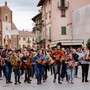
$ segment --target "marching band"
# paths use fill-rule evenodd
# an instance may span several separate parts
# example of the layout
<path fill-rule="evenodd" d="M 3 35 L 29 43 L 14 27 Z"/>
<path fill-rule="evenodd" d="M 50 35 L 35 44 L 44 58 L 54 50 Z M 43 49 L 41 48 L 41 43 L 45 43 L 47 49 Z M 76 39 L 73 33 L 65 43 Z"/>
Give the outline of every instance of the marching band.
<path fill-rule="evenodd" d="M 66 81 L 69 83 L 74 84 L 74 80 L 75 76 L 78 77 L 78 67 L 80 64 L 82 71 L 82 82 L 89 82 L 88 79 L 89 64 L 90 60 L 90 50 L 89 50 L 85 48 L 78 48 L 77 50 L 73 49 L 72 50 L 68 48 L 68 49 L 63 49 L 61 43 L 58 43 L 56 49 L 54 50 L 47 50 L 43 49 L 37 50 L 37 51 L 26 48 L 25 47 L 23 51 L 19 50 L 10 50 L 12 49 L 2 51 L 0 54 L 0 80 L 2 80 L 3 75 L 5 76 L 6 80 L 6 84 L 12 83 L 11 79 L 12 75 L 12 72 L 14 72 L 15 84 L 14 82 L 15 86 L 17 83 L 21 84 L 21 79 L 19 78 L 23 75 L 25 75 L 24 79 L 24 83 L 31 83 L 32 80 L 30 78 L 35 76 L 35 77 L 37 80 L 37 85 L 38 85 L 42 84 L 42 80 L 44 84 L 48 79 L 48 71 L 49 73 L 51 69 L 51 75 L 53 75 L 54 76 L 53 81 L 53 83 L 55 83 L 57 79 L 58 80 L 58 84 L 62 84 L 63 81 L 66 76 Z M 57 78 L 58 75 L 58 79 Z"/>

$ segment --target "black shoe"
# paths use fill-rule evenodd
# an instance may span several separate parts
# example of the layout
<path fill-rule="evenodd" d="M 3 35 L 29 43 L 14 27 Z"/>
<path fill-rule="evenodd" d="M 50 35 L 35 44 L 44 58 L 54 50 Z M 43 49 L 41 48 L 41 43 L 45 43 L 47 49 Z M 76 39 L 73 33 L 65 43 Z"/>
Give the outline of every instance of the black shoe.
<path fill-rule="evenodd" d="M 6 81 L 6 85 L 7 84 L 10 82 Z"/>
<path fill-rule="evenodd" d="M 30 78 L 29 81 L 32 81 Z"/>
<path fill-rule="evenodd" d="M 81 81 L 84 82 L 84 80 Z"/>
<path fill-rule="evenodd" d="M 31 83 L 29 80 L 27 83 Z"/>
<path fill-rule="evenodd" d="M 24 82 L 27 82 L 27 80 L 24 80 Z"/>
<path fill-rule="evenodd" d="M 87 80 L 85 80 L 85 82 L 90 82 Z"/>
<path fill-rule="evenodd" d="M 22 84 L 20 83 L 22 82 L 18 81 L 19 84 Z"/>
<path fill-rule="evenodd" d="M 13 83 L 16 85 L 17 83 L 18 82 Z"/>
<path fill-rule="evenodd" d="M 12 81 L 9 81 L 9 83 L 12 83 Z"/>
<path fill-rule="evenodd" d="M 52 82 L 55 83 L 57 81 L 55 80 Z"/>
<path fill-rule="evenodd" d="M 59 81 L 58 83 L 61 84 L 63 83 Z"/>

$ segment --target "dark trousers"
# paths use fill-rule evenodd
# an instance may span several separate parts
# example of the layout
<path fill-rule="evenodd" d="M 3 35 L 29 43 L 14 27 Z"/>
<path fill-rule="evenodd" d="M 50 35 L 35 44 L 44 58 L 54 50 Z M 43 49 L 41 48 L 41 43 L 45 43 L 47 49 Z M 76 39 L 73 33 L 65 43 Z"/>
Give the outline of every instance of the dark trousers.
<path fill-rule="evenodd" d="M 37 68 L 37 82 L 41 82 L 42 78 L 42 76 L 43 70 L 42 72 L 43 68 L 42 70 L 42 65 L 38 65 Z"/>
<path fill-rule="evenodd" d="M 16 68 L 18 69 L 14 69 L 15 80 L 16 84 L 18 82 L 20 82 L 20 68 Z"/>
<path fill-rule="evenodd" d="M 75 75 L 77 78 L 78 70 L 78 66 L 76 66 L 75 69 Z"/>
<path fill-rule="evenodd" d="M 28 69 L 25 69 L 25 81 L 28 81 L 29 83 L 30 77 L 30 68 L 26 68 Z"/>
<path fill-rule="evenodd" d="M 60 81 L 61 73 L 61 64 L 62 63 L 58 62 L 54 64 L 53 65 L 54 76 L 54 80 L 56 80 L 58 74 L 58 83 Z"/>
<path fill-rule="evenodd" d="M 89 64 L 84 64 L 80 65 L 82 66 L 82 80 L 85 81 L 83 80 L 87 81 L 88 79 L 88 74 L 89 68 Z"/>
<path fill-rule="evenodd" d="M 43 66 L 43 81 L 46 81 L 47 79 L 47 73 L 48 67 L 47 66 Z"/>
<path fill-rule="evenodd" d="M 6 81 L 11 81 L 12 68 L 12 67 L 7 66 L 9 65 L 5 65 L 6 77 Z"/>
<path fill-rule="evenodd" d="M 0 77 L 2 77 L 2 66 L 0 64 Z"/>
<path fill-rule="evenodd" d="M 66 80 L 68 80 L 67 69 L 67 65 L 65 63 L 64 61 L 62 64 L 61 77 L 63 80 L 66 75 Z"/>

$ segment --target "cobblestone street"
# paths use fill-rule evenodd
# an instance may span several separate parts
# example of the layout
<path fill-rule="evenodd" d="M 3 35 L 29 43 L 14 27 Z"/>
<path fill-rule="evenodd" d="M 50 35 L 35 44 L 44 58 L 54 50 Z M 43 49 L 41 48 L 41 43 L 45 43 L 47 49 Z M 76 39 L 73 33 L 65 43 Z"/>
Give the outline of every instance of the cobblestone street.
<path fill-rule="evenodd" d="M 32 83 L 30 84 L 24 83 L 23 80 L 24 82 L 24 78 L 21 77 L 22 84 L 20 85 L 14 85 L 14 78 L 12 78 L 13 84 L 7 84 L 5 83 L 5 79 L 2 80 L 4 81 L 0 81 L 0 90 L 56 90 L 54 89 L 59 90 L 86 90 L 84 89 L 90 90 L 90 82 L 88 83 L 82 83 L 81 81 L 81 77 L 80 79 L 81 75 L 81 70 L 79 66 L 79 73 L 78 77 L 80 78 L 75 78 L 75 80 L 74 84 L 72 84 L 68 83 L 64 80 L 62 85 L 61 85 L 56 82 L 57 83 L 53 83 L 53 76 L 49 74 L 51 73 L 49 71 L 48 76 L 47 82 L 42 84 L 43 85 L 37 85 L 36 80 L 37 79 L 32 79 Z M 90 79 L 90 73 L 89 75 L 89 81 Z"/>

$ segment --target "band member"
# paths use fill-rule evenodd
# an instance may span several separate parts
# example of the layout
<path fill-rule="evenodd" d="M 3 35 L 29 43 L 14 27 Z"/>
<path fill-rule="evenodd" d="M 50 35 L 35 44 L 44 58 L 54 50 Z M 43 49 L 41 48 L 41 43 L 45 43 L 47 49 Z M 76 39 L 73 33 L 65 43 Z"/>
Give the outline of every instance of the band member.
<path fill-rule="evenodd" d="M 68 81 L 68 84 L 71 80 L 71 84 L 74 84 L 73 80 L 74 82 L 74 74 L 75 76 L 74 72 L 75 74 L 75 69 L 76 63 L 74 59 L 72 58 L 72 54 L 67 55 L 67 57 L 68 57 L 65 63 L 67 64 L 67 71 L 68 79 L 67 77 Z"/>
<path fill-rule="evenodd" d="M 30 59 L 29 52 L 28 50 L 25 54 L 24 52 L 24 56 L 22 57 L 23 65 L 24 63 L 25 74 L 25 78 L 24 82 L 31 83 L 30 78 Z"/>
<path fill-rule="evenodd" d="M 89 50 L 88 50 L 84 48 L 82 49 L 82 51 L 80 50 L 78 51 L 79 58 L 78 59 L 80 60 L 81 63 L 81 67 L 82 67 L 82 82 L 90 82 L 88 81 L 89 61 L 90 60 L 89 56 L 90 57 Z M 88 57 L 88 58 L 87 58 Z"/>
<path fill-rule="evenodd" d="M 38 52 L 36 56 L 34 57 L 34 61 L 36 65 L 34 66 L 36 66 L 37 78 L 37 83 L 38 85 L 43 83 L 41 81 L 42 79 L 43 67 L 43 64 L 42 66 L 44 59 L 45 61 L 45 58 L 43 54 L 43 50 L 41 49 L 39 50 L 38 51 Z"/>
<path fill-rule="evenodd" d="M 63 59 L 62 65 L 61 78 L 63 82 L 65 75 L 66 77 L 66 82 L 67 80 L 67 66 L 65 62 L 66 58 L 64 61 Z M 62 48 L 62 50 L 64 53 L 65 55 L 66 53 L 66 52 L 65 48 Z"/>
<path fill-rule="evenodd" d="M 73 59 L 77 62 L 79 61 L 78 58 L 79 57 L 75 49 L 73 49 L 73 51 L 72 55 Z M 78 64 L 75 68 L 75 76 L 77 79 L 78 69 Z"/>
<path fill-rule="evenodd" d="M 55 84 L 57 76 L 58 73 L 58 83 L 61 84 L 62 84 L 61 79 L 60 81 L 61 75 L 61 67 L 62 59 L 64 56 L 64 54 L 61 50 L 61 43 L 58 43 L 57 46 L 56 50 L 52 52 L 52 55 L 51 55 L 54 60 L 54 65 L 53 63 L 54 67 L 53 69 L 54 71 L 54 81 L 53 81 Z"/>
<path fill-rule="evenodd" d="M 46 61 L 43 65 L 43 82 L 47 82 L 46 81 L 48 77 L 47 74 L 47 72 L 49 69 L 48 60 L 49 58 L 47 54 L 47 51 L 44 51 L 44 56 Z"/>
<path fill-rule="evenodd" d="M 5 72 L 6 78 L 6 83 L 12 83 L 11 79 L 12 69 L 11 61 L 12 59 L 12 50 L 10 49 L 9 48 L 8 53 L 6 56 L 5 61 L 5 68 L 6 74 Z"/>
<path fill-rule="evenodd" d="M 14 55 L 12 59 L 12 63 L 14 72 L 15 78 L 15 83 L 14 83 L 16 86 L 17 82 L 20 84 L 21 84 L 20 79 L 20 71 L 21 63 L 20 59 L 17 55 L 17 53 L 14 53 Z"/>
<path fill-rule="evenodd" d="M 1 53 L 0 56 L 0 80 L 2 80 L 2 62 Z"/>

